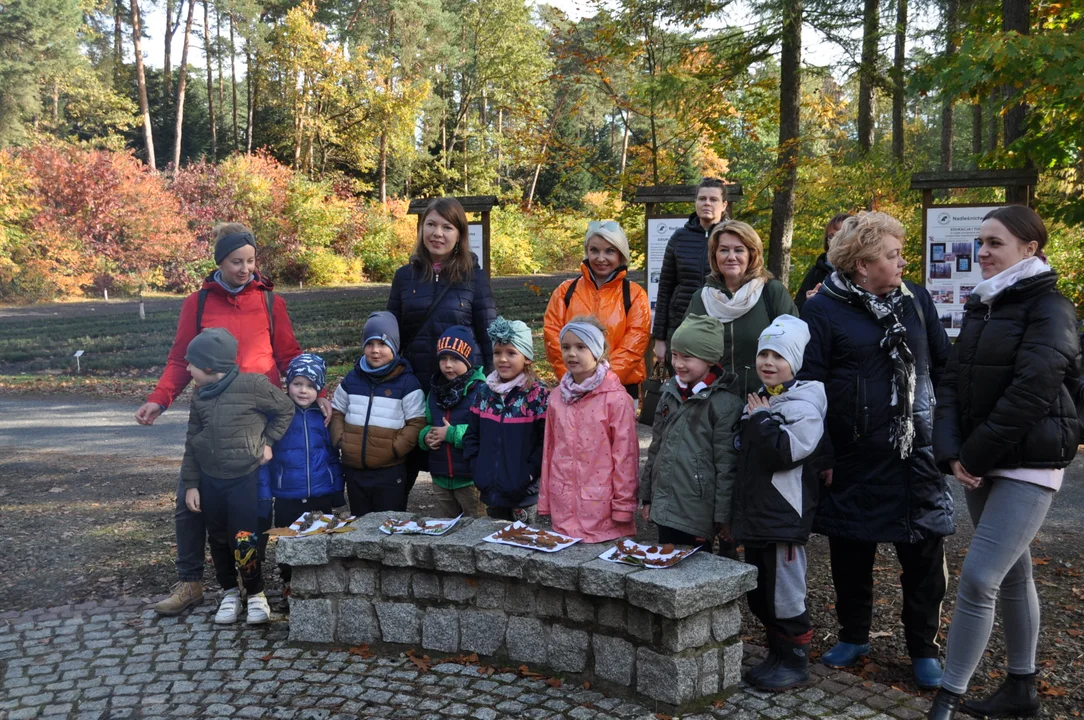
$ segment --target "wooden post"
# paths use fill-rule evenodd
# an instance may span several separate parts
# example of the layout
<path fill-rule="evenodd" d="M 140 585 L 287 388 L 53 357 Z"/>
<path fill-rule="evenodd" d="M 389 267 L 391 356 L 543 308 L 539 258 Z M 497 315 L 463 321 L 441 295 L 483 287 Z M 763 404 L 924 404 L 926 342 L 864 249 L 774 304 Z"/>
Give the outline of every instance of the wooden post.
<path fill-rule="evenodd" d="M 492 278 L 492 272 L 490 258 L 491 239 L 490 210 L 481 211 L 483 243 L 484 269 L 488 277 Z"/>

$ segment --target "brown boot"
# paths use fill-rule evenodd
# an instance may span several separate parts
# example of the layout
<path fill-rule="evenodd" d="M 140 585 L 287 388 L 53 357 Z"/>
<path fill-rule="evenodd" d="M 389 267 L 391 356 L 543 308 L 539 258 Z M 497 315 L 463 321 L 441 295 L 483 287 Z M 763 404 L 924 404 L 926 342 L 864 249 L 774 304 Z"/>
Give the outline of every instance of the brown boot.
<path fill-rule="evenodd" d="M 157 613 L 164 616 L 177 616 L 187 609 L 200 604 L 203 598 L 203 588 L 201 580 L 190 582 L 182 581 L 175 584 L 171 589 L 170 595 L 156 604 L 154 608 Z"/>

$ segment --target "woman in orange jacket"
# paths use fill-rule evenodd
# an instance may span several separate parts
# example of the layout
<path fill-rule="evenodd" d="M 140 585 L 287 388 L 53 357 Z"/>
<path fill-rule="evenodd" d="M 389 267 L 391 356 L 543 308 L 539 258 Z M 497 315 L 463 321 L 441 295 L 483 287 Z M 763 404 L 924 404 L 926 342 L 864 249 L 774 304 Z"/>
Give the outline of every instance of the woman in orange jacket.
<path fill-rule="evenodd" d="M 627 237 L 618 223 L 613 221 L 593 222 L 589 224 L 585 239 L 585 257 L 582 264 L 580 277 L 565 281 L 552 293 L 545 315 L 543 332 L 546 354 L 557 378 L 563 377 L 566 371 L 561 352 L 559 334 L 570 318 L 582 315 L 594 315 L 605 327 L 610 350 L 610 368 L 633 398 L 638 398 L 638 386 L 646 378 L 645 355 L 651 332 L 651 314 L 647 291 L 626 277 L 630 253 Z"/>

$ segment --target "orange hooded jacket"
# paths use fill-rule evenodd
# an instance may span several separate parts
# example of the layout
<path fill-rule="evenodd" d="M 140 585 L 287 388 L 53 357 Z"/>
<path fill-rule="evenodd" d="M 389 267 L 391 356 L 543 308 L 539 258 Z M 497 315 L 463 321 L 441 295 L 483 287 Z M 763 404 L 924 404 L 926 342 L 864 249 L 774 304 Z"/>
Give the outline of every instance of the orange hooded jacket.
<path fill-rule="evenodd" d="M 646 377 L 645 353 L 650 340 L 651 324 L 650 305 L 647 292 L 635 282 L 630 283 L 631 306 L 626 317 L 622 284 L 628 270 L 623 267 L 612 279 L 600 288 L 595 287 L 588 264 L 584 262 L 572 297 L 566 309 L 565 297 L 572 280 L 565 280 L 552 294 L 545 313 L 543 332 L 546 354 L 559 380 L 566 372 L 560 349 L 560 331 L 569 320 L 580 315 L 594 315 L 607 329 L 607 337 L 610 347 L 610 369 L 624 385 L 640 384 Z"/>

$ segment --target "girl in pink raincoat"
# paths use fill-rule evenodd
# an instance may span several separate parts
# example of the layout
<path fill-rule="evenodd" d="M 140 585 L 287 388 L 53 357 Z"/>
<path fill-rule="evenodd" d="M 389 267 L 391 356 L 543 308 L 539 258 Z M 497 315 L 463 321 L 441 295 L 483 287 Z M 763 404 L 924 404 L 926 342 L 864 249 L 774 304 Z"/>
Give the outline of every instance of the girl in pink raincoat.
<path fill-rule="evenodd" d="M 539 515 L 551 515 L 553 528 L 557 531 L 593 543 L 634 535 L 636 531 L 634 515 L 637 505 L 639 450 L 633 401 L 616 375 L 608 369 L 606 331 L 594 316 L 580 316 L 567 323 L 559 334 L 562 356 L 567 370 L 556 390 L 551 393 L 547 419 L 538 510 Z"/>

